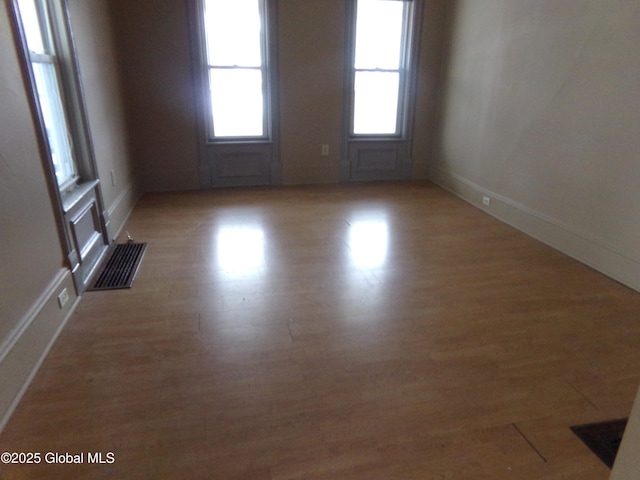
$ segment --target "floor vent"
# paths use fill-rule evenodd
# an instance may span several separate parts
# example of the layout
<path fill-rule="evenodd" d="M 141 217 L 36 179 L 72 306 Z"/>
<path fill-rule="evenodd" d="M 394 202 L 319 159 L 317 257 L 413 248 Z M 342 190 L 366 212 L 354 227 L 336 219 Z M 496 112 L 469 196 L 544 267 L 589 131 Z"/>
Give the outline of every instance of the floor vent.
<path fill-rule="evenodd" d="M 113 245 L 110 249 L 86 291 L 93 291 L 115 289 L 131 288 L 133 282 L 146 248 L 147 243 L 137 243 L 130 242 L 126 243 Z"/>

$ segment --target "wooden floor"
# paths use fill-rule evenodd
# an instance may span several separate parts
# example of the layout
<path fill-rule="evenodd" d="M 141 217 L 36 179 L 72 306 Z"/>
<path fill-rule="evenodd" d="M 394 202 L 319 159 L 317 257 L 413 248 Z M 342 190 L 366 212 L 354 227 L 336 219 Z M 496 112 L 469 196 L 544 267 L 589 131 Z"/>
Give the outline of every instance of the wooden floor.
<path fill-rule="evenodd" d="M 610 471 L 568 428 L 573 425 L 628 416 L 640 379 L 640 295 L 501 223 L 431 184 L 387 184 L 346 186 L 234 190 L 144 195 L 125 228 L 140 242 L 148 242 L 147 252 L 132 290 L 86 293 L 0 438 L 0 451 L 86 453 L 82 464 L 0 465 L 1 479 L 213 479 L 236 480 L 553 479 L 605 480 Z M 87 464 L 86 452 L 114 452 L 114 463 Z"/>

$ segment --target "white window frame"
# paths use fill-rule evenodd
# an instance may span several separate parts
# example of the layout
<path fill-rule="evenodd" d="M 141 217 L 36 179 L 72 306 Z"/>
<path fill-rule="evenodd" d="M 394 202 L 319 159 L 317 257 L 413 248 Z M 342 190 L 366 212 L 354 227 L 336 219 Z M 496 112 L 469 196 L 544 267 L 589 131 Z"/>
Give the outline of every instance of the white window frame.
<path fill-rule="evenodd" d="M 348 75 L 348 121 L 349 129 L 348 134 L 350 139 L 398 139 L 407 137 L 412 123 L 413 110 L 410 100 L 414 89 L 417 39 L 416 35 L 417 31 L 416 27 L 421 9 L 418 0 L 379 0 L 383 1 L 401 1 L 403 5 L 403 19 L 400 64 L 397 69 L 367 68 L 356 68 L 355 62 L 356 56 L 356 27 L 358 6 L 359 0 L 350 0 L 348 12 L 350 29 L 348 33 L 349 38 L 347 55 Z M 356 95 L 355 88 L 356 76 L 358 72 L 388 72 L 399 73 L 399 85 L 396 124 L 395 131 L 390 133 L 355 133 L 355 105 Z"/>
<path fill-rule="evenodd" d="M 270 48 L 270 23 L 269 0 L 258 0 L 260 12 L 261 29 L 260 42 L 261 66 L 215 65 L 209 63 L 207 52 L 207 32 L 205 8 L 206 0 L 197 0 L 199 42 L 201 46 L 200 62 L 202 66 L 203 102 L 203 112 L 205 127 L 206 143 L 246 143 L 270 141 L 273 136 L 272 119 L 273 87 Z M 245 135 L 223 136 L 216 135 L 215 130 L 211 97 L 210 72 L 217 69 L 224 70 L 260 70 L 262 78 L 262 135 Z"/>
<path fill-rule="evenodd" d="M 105 253 L 110 242 L 109 215 L 104 206 L 85 105 L 81 79 L 72 34 L 67 0 L 38 0 L 40 31 L 44 33 L 43 50 L 38 42 L 35 56 L 30 50 L 18 0 L 7 0 L 7 9 L 9 14 L 31 108 L 43 166 L 66 263 L 73 277 L 77 292 L 81 294 L 87 286 L 92 273 Z M 53 66 L 56 71 L 48 80 L 55 78 L 59 115 L 53 121 L 66 124 L 62 133 L 70 146 L 74 163 L 73 174 L 65 181 L 59 181 L 53 160 L 56 144 L 49 134 L 45 117 L 45 107 L 39 95 L 34 66 L 42 63 Z"/>
<path fill-rule="evenodd" d="M 64 65 L 64 61 L 60 56 L 60 51 L 65 51 L 62 31 L 66 31 L 66 27 L 60 18 L 60 10 L 63 6 L 47 0 L 37 0 L 33 2 L 38 20 L 40 33 L 43 44 L 43 52 L 35 52 L 29 48 L 27 35 L 20 9 L 21 0 L 16 0 L 15 5 L 21 27 L 25 32 L 23 36 L 33 82 L 34 98 L 38 106 L 48 145 L 49 158 L 52 166 L 58 187 L 61 192 L 67 192 L 75 189 L 81 179 L 80 173 L 81 169 L 77 163 L 74 135 L 70 113 L 70 103 L 65 92 L 71 89 L 61 71 Z M 53 76 L 49 78 L 49 82 L 46 86 L 38 82 L 37 70 L 39 65 L 44 65 L 50 67 Z M 60 162 L 61 166 L 56 168 L 56 162 Z M 45 102 L 51 107 L 46 108 Z M 64 175 L 61 179 L 60 172 Z"/>
<path fill-rule="evenodd" d="M 41 141 L 49 184 L 58 190 L 62 202 L 80 188 L 89 188 L 88 184 L 94 184 L 99 181 L 82 87 L 69 16 L 67 0 L 36 0 L 47 13 L 45 48 L 50 48 L 44 55 L 33 55 L 28 47 L 26 31 L 22 19 L 18 0 L 7 0 L 10 12 L 13 16 L 13 26 L 19 52 L 22 58 L 27 84 L 31 94 L 31 105 Z M 70 145 L 74 164 L 73 169 L 74 175 L 65 182 L 58 182 L 53 161 L 54 145 L 49 136 L 39 97 L 33 65 L 40 62 L 52 62 L 55 68 L 58 87 L 58 97 L 66 125 L 64 135 Z"/>

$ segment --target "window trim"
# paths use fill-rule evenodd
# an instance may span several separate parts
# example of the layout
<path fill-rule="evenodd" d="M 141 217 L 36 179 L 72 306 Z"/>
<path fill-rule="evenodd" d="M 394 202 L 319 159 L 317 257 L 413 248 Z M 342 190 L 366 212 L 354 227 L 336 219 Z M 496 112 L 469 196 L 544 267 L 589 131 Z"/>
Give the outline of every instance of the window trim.
<path fill-rule="evenodd" d="M 276 134 L 275 120 L 276 88 L 275 68 L 276 58 L 275 41 L 272 37 L 276 20 L 276 10 L 273 0 L 259 0 L 260 18 L 262 23 L 261 34 L 261 46 L 262 65 L 258 67 L 228 66 L 216 66 L 208 64 L 205 18 L 205 0 L 192 0 L 191 28 L 194 41 L 194 67 L 197 71 L 194 76 L 198 79 L 197 89 L 199 101 L 197 105 L 201 135 L 204 139 L 205 145 L 226 144 L 249 144 L 272 143 Z M 258 69 L 262 72 L 263 124 L 263 136 L 215 136 L 211 100 L 209 75 L 212 68 L 251 69 Z"/>
<path fill-rule="evenodd" d="M 58 184 L 52 160 L 52 153 L 41 107 L 31 59 L 32 52 L 28 48 L 26 33 L 22 20 L 18 0 L 5 0 L 10 17 L 20 61 L 24 75 L 26 87 L 42 154 L 43 165 L 50 189 L 58 193 L 53 196 L 56 206 L 63 214 L 63 198 L 71 194 L 86 183 L 96 183 L 98 177 L 91 134 L 85 104 L 77 57 L 74 43 L 67 0 L 41 0 L 46 4 L 50 28 L 45 42 L 53 42 L 56 53 L 55 60 L 57 76 L 61 93 L 61 100 L 71 140 L 76 176 L 61 185 Z"/>
<path fill-rule="evenodd" d="M 386 0 L 390 1 L 402 1 L 404 5 L 403 12 L 403 34 L 400 59 L 400 65 L 398 69 L 359 69 L 355 67 L 356 47 L 356 31 L 358 0 L 347 0 L 346 63 L 346 95 L 345 124 L 348 128 L 347 135 L 348 141 L 371 141 L 404 140 L 408 139 L 413 126 L 414 106 L 410 100 L 415 96 L 420 23 L 422 16 L 422 0 Z M 354 133 L 355 109 L 355 79 L 357 71 L 385 72 L 387 71 L 399 74 L 399 85 L 398 102 L 395 133 L 367 134 Z"/>
<path fill-rule="evenodd" d="M 105 208 L 96 164 L 79 69 L 71 26 L 71 22 L 67 0 L 45 0 L 52 19 L 51 30 L 57 41 L 58 77 L 70 135 L 74 140 L 74 148 L 78 177 L 76 181 L 59 186 L 52 160 L 52 154 L 40 103 L 24 27 L 22 22 L 18 0 L 5 0 L 25 90 L 25 94 L 32 116 L 35 137 L 40 153 L 40 160 L 53 210 L 65 266 L 70 270 L 77 292 L 81 293 L 86 287 L 87 277 L 105 252 L 111 238 L 109 216 Z M 101 242 L 93 241 L 91 256 L 86 258 L 75 231 L 79 203 L 94 204 L 91 210 L 95 216 L 97 230 L 102 238 Z"/>
<path fill-rule="evenodd" d="M 43 49 L 41 53 L 29 49 L 29 40 L 27 35 L 19 0 L 17 0 L 17 14 L 21 28 L 24 32 L 24 46 L 27 53 L 25 58 L 28 59 L 30 74 L 33 79 L 33 95 L 38 106 L 48 145 L 52 164 L 54 163 L 53 154 L 54 150 L 52 144 L 56 141 L 51 137 L 52 133 L 58 140 L 61 136 L 67 140 L 67 148 L 62 156 L 64 161 L 62 168 L 63 173 L 69 173 L 60 183 L 55 165 L 54 170 L 58 187 L 62 192 L 75 188 L 80 178 L 78 164 L 74 147 L 75 139 L 71 130 L 67 97 L 65 90 L 65 81 L 61 72 L 63 61 L 59 58 L 58 47 L 62 44 L 55 26 L 57 21 L 56 14 L 51 3 L 46 0 L 32 0 L 35 9 L 36 19 Z M 51 125 L 47 126 L 42 108 L 42 98 L 46 98 L 48 104 L 62 116 L 62 124 L 51 128 L 56 132 L 50 132 Z M 52 89 L 52 83 L 46 86 L 45 91 L 41 91 L 42 84 L 38 85 L 36 70 L 40 70 L 45 76 L 51 76 L 56 85 Z M 48 73 L 36 68 L 36 64 L 46 66 Z"/>
<path fill-rule="evenodd" d="M 57 85 L 56 86 L 55 99 L 51 98 L 50 103 L 59 103 L 62 110 L 61 114 L 64 118 L 62 128 L 59 128 L 58 135 L 64 135 L 67 139 L 69 150 L 69 158 L 65 160 L 65 169 L 72 172 L 64 181 L 60 183 L 57 178 L 57 173 L 54 165 L 54 170 L 58 187 L 62 193 L 74 188 L 79 183 L 80 179 L 78 164 L 75 153 L 75 143 L 71 131 L 69 117 L 65 106 L 67 103 L 63 92 L 63 88 L 57 61 L 54 56 L 48 55 L 35 54 L 31 52 L 30 57 L 30 61 L 32 72 L 36 64 L 45 65 L 49 65 L 53 71 Z M 52 140 L 47 132 L 47 141 L 51 154 L 51 161 L 53 165 L 53 155 Z M 39 97 L 41 93 L 38 88 L 36 83 L 36 90 L 35 94 Z M 43 112 L 42 122 L 45 123 L 45 128 L 48 132 Z M 36 101 L 42 110 L 42 106 L 39 98 Z"/>

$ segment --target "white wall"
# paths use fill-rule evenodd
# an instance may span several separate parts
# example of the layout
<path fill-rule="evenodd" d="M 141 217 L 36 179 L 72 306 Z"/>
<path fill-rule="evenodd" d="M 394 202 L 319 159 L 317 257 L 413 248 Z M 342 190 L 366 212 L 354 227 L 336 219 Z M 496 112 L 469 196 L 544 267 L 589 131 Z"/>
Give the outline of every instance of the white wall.
<path fill-rule="evenodd" d="M 620 0 L 459 0 L 455 9 L 440 148 L 432 167 L 432 178 L 476 203 L 485 195 L 495 197 L 488 211 L 627 284 L 640 290 L 640 157 L 640 3 Z"/>

